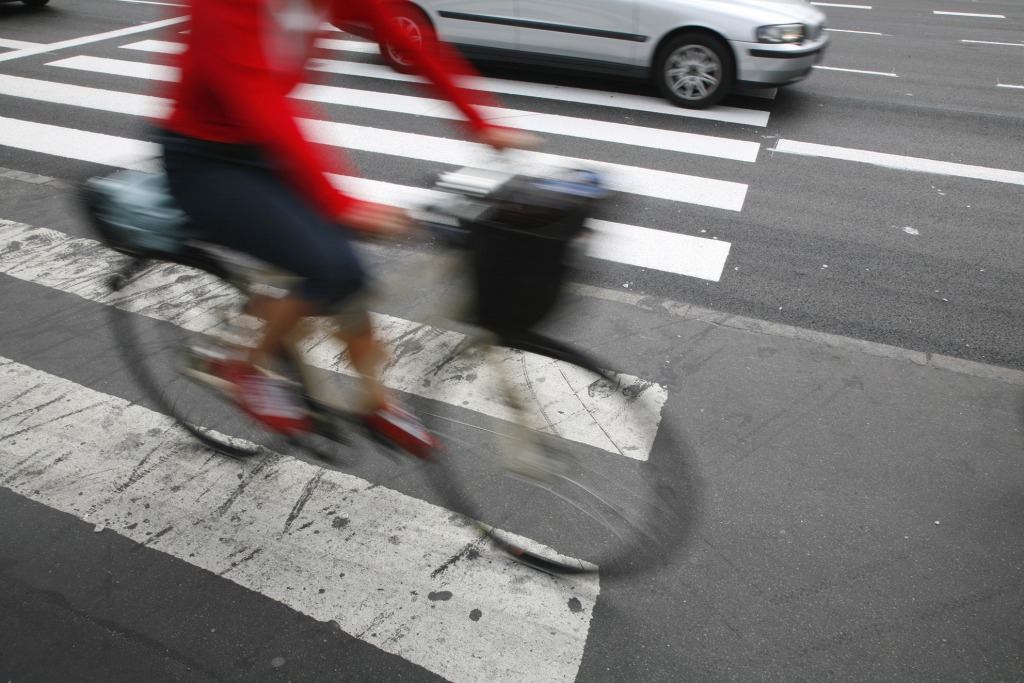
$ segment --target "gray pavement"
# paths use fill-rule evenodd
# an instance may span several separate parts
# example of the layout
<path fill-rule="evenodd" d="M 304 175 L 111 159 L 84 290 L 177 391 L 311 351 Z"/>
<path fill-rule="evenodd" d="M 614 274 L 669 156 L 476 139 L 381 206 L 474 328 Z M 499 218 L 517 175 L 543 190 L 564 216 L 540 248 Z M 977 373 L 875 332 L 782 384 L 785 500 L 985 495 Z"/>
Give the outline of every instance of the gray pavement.
<path fill-rule="evenodd" d="M 728 315 L 634 292 L 574 286 L 571 315 L 554 325 L 560 337 L 598 354 L 622 371 L 659 382 L 669 390 L 663 420 L 678 438 L 677 449 L 657 456 L 684 459 L 685 476 L 671 483 L 689 514 L 679 530 L 683 547 L 667 566 L 645 577 L 602 583 L 578 681 L 775 680 L 1020 680 L 1024 647 L 1024 373 Z M 316 622 L 181 561 L 142 547 L 137 562 L 131 542 L 96 533 L 80 521 L 6 492 L 0 500 L 5 523 L 0 550 L 0 574 L 6 601 L 3 635 L 0 673 L 9 680 L 135 680 L 127 661 L 148 662 L 154 680 L 333 680 L 387 677 L 428 680 L 432 675 Z M 90 324 L 67 296 L 41 296 L 41 287 L 2 276 L 6 301 L 37 302 L 7 313 L 0 338 L 0 354 L 109 393 L 122 384 L 107 368 L 109 353 L 84 366 L 69 344 L 89 344 L 76 326 Z M 67 187 L 3 178 L 0 193 L 19 198 L 67 232 L 84 234 L 66 202 Z M 253 625 L 224 639 L 196 639 L 196 628 L 225 629 L 238 621 Z M 387 256 L 379 260 L 383 276 L 402 262 Z M 197 589 L 217 602 L 198 604 Z M 40 336 L 67 343 L 39 345 Z"/>

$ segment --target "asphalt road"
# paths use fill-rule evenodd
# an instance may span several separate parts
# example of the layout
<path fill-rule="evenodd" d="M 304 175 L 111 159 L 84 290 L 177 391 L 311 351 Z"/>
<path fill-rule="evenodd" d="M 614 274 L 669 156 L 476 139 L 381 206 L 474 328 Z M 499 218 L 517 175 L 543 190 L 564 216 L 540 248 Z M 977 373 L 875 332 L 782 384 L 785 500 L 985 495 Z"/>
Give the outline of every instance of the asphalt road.
<path fill-rule="evenodd" d="M 612 168 L 623 187 L 602 219 L 631 238 L 586 261 L 575 282 L 579 309 L 559 326 L 560 335 L 667 392 L 662 421 L 680 436 L 672 452 L 654 449 L 654 459 L 674 458 L 673 485 L 687 510 L 673 564 L 632 582 L 560 582 L 533 575 L 493 554 L 441 575 L 425 556 L 395 568 L 377 551 L 334 557 L 326 537 L 339 528 L 309 505 L 309 537 L 288 535 L 308 464 L 284 459 L 244 466 L 210 457 L 167 425 L 128 378 L 106 322 L 110 303 L 92 293 L 102 261 L 70 197 L 76 182 L 146 160 L 144 109 L 160 75 L 146 70 L 172 33 L 146 26 L 179 10 L 126 0 L 53 0 L 45 10 L 0 3 L 0 373 L 0 512 L 0 673 L 12 680 L 582 680 L 1016 680 L 1024 667 L 1022 553 L 1024 309 L 1020 187 L 1024 180 L 1024 14 L 1016 3 L 897 0 L 881 5 L 826 6 L 833 44 L 810 80 L 785 89 L 736 95 L 703 119 L 664 109 L 647 85 L 485 69 L 522 126 L 551 126 L 544 152 Z M 370 184 L 358 190 L 400 201 L 464 159 L 453 125 L 386 95 L 419 94 L 383 74 L 374 55 L 348 46 L 322 64 L 322 119 L 359 127 L 332 130 Z M 268 467 L 282 489 L 241 492 Z M 382 276 L 403 270 L 402 256 L 375 255 Z M 225 509 L 274 527 L 259 539 Z M 409 613 L 430 626 L 413 630 Z"/>

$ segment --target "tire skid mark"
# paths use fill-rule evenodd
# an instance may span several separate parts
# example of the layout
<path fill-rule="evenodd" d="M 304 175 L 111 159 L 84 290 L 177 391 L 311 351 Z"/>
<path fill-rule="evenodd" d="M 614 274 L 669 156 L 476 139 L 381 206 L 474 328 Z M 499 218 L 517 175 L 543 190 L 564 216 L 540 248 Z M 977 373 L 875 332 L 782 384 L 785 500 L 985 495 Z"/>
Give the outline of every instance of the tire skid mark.
<path fill-rule="evenodd" d="M 218 576 L 224 576 L 238 567 L 252 560 L 263 551 L 263 548 L 258 548 L 253 550 L 245 557 L 239 560 L 233 561 L 224 569 L 218 573 Z"/>
<path fill-rule="evenodd" d="M 283 532 L 287 533 L 293 523 L 299 516 L 319 485 L 324 475 L 324 471 L 320 471 L 311 478 L 306 484 L 291 510 L 284 524 Z"/>
<path fill-rule="evenodd" d="M 272 465 L 276 466 L 278 462 L 279 458 L 269 458 L 265 457 L 258 462 L 243 476 L 242 480 L 235 489 L 223 503 L 218 507 L 216 512 L 218 517 L 223 517 L 232 506 L 244 492 L 249 485 L 256 478 L 258 474 Z"/>

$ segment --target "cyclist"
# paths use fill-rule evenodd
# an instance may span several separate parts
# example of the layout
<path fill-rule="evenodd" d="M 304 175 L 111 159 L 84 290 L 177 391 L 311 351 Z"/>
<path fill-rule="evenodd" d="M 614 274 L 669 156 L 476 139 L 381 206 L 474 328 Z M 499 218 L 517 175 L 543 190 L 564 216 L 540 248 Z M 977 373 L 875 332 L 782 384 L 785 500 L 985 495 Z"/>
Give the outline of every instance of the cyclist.
<path fill-rule="evenodd" d="M 239 406 L 272 430 L 293 434 L 313 427 L 290 383 L 263 369 L 285 354 L 289 337 L 304 317 L 344 313 L 354 323 L 337 332 L 366 388 L 365 422 L 371 429 L 414 454 L 425 457 L 433 441 L 417 419 L 395 404 L 378 380 L 378 367 L 385 354 L 372 330 L 368 313 L 359 303 L 367 286 L 367 275 L 350 241 L 350 230 L 381 236 L 405 234 L 412 226 L 406 214 L 398 208 L 359 200 L 332 186 L 327 174 L 345 172 L 344 167 L 303 136 L 298 121 L 307 109 L 287 94 L 302 81 L 318 29 L 327 17 L 363 20 L 407 53 L 440 94 L 459 107 L 476 139 L 497 149 L 534 145 L 533 135 L 487 123 L 479 107 L 492 101 L 486 95 L 464 88 L 458 79 L 474 72 L 452 49 L 433 39 L 417 45 L 395 27 L 390 3 L 374 0 L 192 0 L 186 51 L 176 60 L 181 73 L 171 92 L 173 107 L 161 124 L 165 167 L 173 197 L 213 242 L 247 253 L 296 275 L 300 281 L 284 298 L 260 300 L 258 314 L 266 321 L 262 339 L 255 348 L 217 366 L 216 375 L 230 383 Z"/>

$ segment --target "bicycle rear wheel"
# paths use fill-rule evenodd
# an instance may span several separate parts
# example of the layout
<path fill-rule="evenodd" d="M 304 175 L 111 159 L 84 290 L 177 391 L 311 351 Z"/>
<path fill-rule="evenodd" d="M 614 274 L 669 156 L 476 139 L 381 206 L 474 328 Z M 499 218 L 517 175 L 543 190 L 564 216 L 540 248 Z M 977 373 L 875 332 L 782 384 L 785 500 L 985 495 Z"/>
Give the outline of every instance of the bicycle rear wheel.
<path fill-rule="evenodd" d="M 437 453 L 436 483 L 448 506 L 474 521 L 494 542 L 522 562 L 553 574 L 600 572 L 604 575 L 623 575 L 647 568 L 668 557 L 686 536 L 688 516 L 680 506 L 680 487 L 687 486 L 683 459 L 669 426 L 660 421 L 666 392 L 659 386 L 600 369 L 596 363 L 564 346 L 539 337 L 513 342 L 513 347 L 472 347 L 451 361 L 464 376 L 474 375 L 497 400 L 484 410 L 493 417 L 468 412 L 427 417 L 446 447 Z"/>
<path fill-rule="evenodd" d="M 214 336 L 223 325 L 222 315 L 225 310 L 241 312 L 247 298 L 238 290 L 194 269 L 168 263 L 154 262 L 147 268 L 136 267 L 130 278 L 111 283 L 119 292 L 120 304 L 110 307 L 110 323 L 126 362 L 127 369 L 158 410 L 172 417 L 187 431 L 205 445 L 231 457 L 244 458 L 259 454 L 266 448 L 280 447 L 281 439 L 249 419 L 231 402 L 227 390 L 205 371 L 205 358 L 216 353 L 220 343 Z"/>

